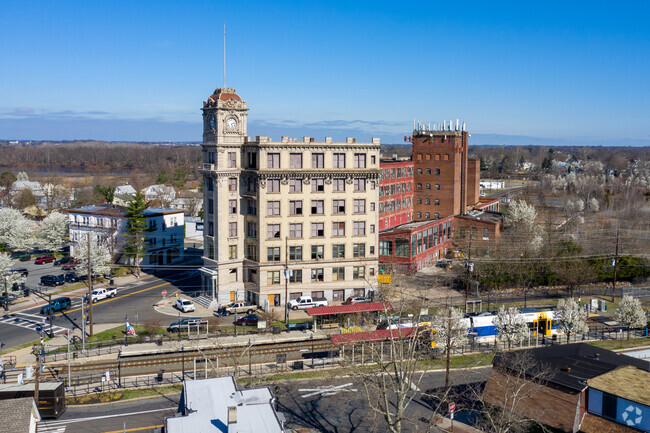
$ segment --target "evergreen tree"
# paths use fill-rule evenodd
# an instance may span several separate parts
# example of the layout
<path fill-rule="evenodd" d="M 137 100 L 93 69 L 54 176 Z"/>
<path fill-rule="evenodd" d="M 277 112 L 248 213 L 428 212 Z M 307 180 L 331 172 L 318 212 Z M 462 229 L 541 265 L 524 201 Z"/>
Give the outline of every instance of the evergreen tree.
<path fill-rule="evenodd" d="M 147 229 L 146 220 L 144 214 L 149 205 L 145 200 L 143 192 L 137 192 L 133 201 L 130 202 L 126 210 L 126 215 L 127 221 L 126 225 L 127 235 L 125 246 L 125 255 L 130 258 L 134 263 L 136 271 L 136 275 L 140 276 L 140 259 L 145 255 L 144 237 L 144 233 Z"/>

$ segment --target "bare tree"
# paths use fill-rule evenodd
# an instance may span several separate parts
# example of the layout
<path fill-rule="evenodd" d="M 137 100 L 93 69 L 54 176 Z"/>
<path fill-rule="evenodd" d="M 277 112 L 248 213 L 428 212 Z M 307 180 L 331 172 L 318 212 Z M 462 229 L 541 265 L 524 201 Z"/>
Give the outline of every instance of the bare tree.
<path fill-rule="evenodd" d="M 492 433 L 511 433 L 528 432 L 533 425 L 542 426 L 545 405 L 533 403 L 535 398 L 543 388 L 546 382 L 550 377 L 550 369 L 538 363 L 527 350 L 497 354 L 495 358 L 490 376 L 482 393 L 475 390 L 475 397 L 480 403 L 481 412 L 480 425 L 481 430 Z"/>
<path fill-rule="evenodd" d="M 451 353 L 455 347 L 463 345 L 467 342 L 468 324 L 463 318 L 463 314 L 458 310 L 450 306 L 439 311 L 432 322 L 432 326 L 434 330 L 436 346 L 444 351 L 446 362 L 445 388 L 449 390 L 450 384 L 450 363 Z"/>

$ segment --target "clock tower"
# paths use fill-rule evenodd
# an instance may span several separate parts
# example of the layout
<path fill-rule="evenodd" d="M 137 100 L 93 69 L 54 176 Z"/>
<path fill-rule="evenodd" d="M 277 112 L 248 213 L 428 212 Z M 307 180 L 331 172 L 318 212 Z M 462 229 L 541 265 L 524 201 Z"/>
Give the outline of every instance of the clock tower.
<path fill-rule="evenodd" d="M 243 256 L 244 218 L 240 208 L 242 202 L 241 197 L 242 146 L 247 141 L 247 106 L 233 88 L 217 88 L 214 92 L 203 104 L 203 121 L 202 166 L 200 171 L 203 176 L 204 213 L 204 266 L 201 270 L 202 278 L 202 287 L 205 295 L 211 298 L 211 308 L 227 303 L 231 300 L 244 298 L 243 270 Z"/>

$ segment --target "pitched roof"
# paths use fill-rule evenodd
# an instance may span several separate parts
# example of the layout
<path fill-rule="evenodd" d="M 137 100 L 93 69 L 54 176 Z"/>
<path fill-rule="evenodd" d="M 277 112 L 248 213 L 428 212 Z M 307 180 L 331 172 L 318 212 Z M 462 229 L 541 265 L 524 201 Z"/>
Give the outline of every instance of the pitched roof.
<path fill-rule="evenodd" d="M 5 433 L 26 432 L 30 431 L 30 427 L 32 416 L 38 421 L 41 419 L 33 397 L 26 397 L 4 400 L 0 400 L 0 411 L 3 415 L 3 421 L 0 425 L 0 433 Z"/>
<path fill-rule="evenodd" d="M 642 370 L 633 366 L 623 366 L 587 381 L 589 387 L 594 388 L 650 407 L 650 372 Z"/>
<path fill-rule="evenodd" d="M 645 371 L 650 371 L 650 363 L 646 361 L 584 343 L 573 343 L 575 344 L 557 345 L 525 350 L 542 367 L 548 367 L 552 371 L 548 382 L 576 391 L 583 391 L 587 386 L 587 381 L 622 366 L 631 365 Z M 493 361 L 494 366 L 508 367 L 508 361 L 510 357 L 514 356 L 514 352 L 504 352 L 496 355 Z"/>
<path fill-rule="evenodd" d="M 388 303 L 378 303 L 367 303 L 348 305 L 331 306 L 306 308 L 306 313 L 310 316 L 322 316 L 331 315 L 348 314 L 381 311 L 386 307 L 386 309 L 392 310 L 392 306 Z"/>

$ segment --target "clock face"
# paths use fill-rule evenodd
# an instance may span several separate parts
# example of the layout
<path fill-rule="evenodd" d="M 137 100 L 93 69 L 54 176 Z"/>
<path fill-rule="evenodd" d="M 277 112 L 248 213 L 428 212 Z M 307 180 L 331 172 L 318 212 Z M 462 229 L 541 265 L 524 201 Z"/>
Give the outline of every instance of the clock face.
<path fill-rule="evenodd" d="M 237 121 L 236 119 L 231 117 L 232 118 L 227 119 L 226 126 L 227 124 L 228 129 L 234 130 L 237 126 Z"/>
<path fill-rule="evenodd" d="M 215 127 L 215 117 L 214 115 L 210 115 L 209 118 L 209 123 L 210 129 L 214 129 Z"/>

